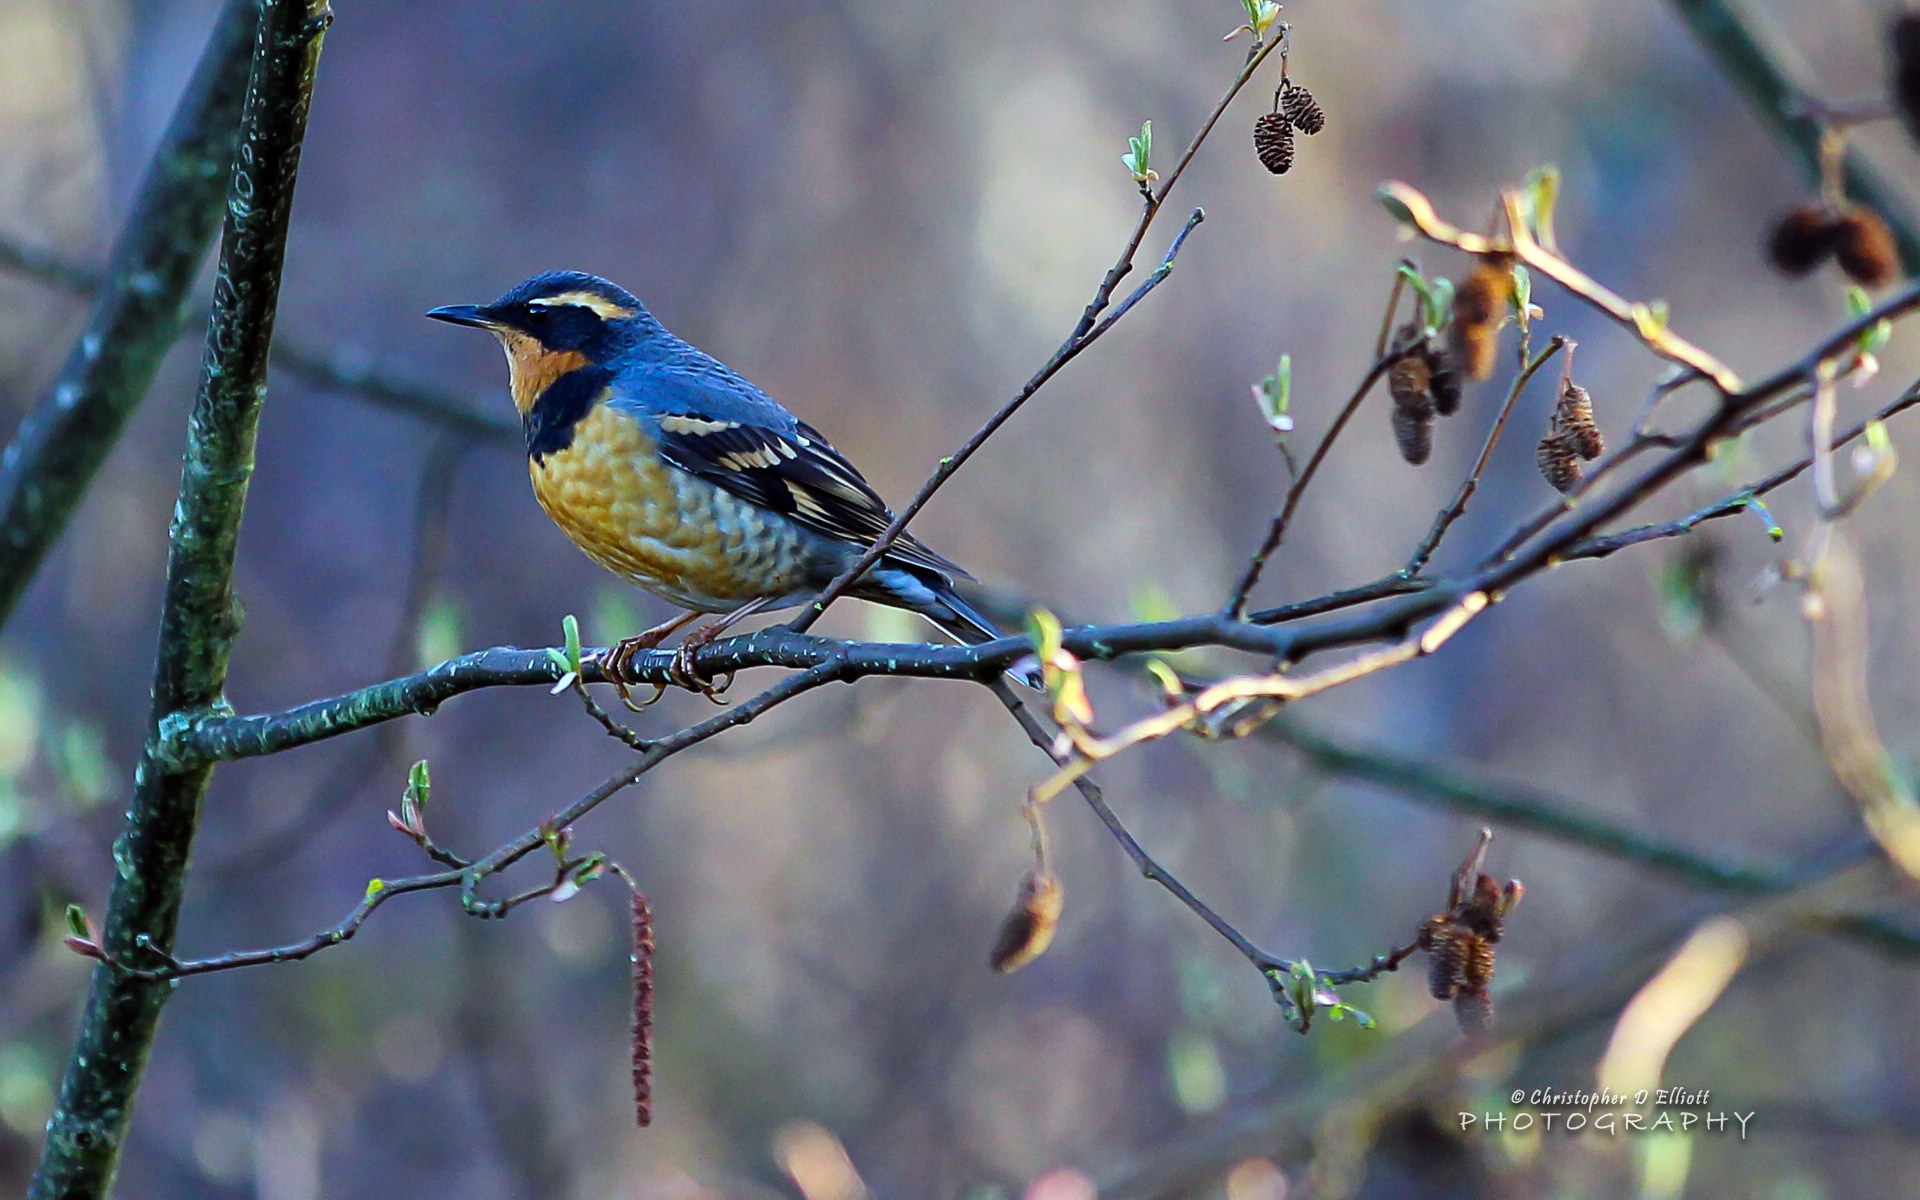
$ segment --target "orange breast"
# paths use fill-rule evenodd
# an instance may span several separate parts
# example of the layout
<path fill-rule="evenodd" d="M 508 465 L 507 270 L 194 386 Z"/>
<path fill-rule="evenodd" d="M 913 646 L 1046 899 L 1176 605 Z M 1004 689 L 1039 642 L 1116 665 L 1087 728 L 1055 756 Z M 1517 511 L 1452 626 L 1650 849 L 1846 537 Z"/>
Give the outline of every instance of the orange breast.
<path fill-rule="evenodd" d="M 659 458 L 647 433 L 630 417 L 604 404 L 595 407 L 575 428 L 571 445 L 529 465 L 535 495 L 549 516 L 595 561 L 643 588 L 690 609 L 719 612 L 763 596 L 798 599 L 808 588 L 808 538 L 786 518 L 754 507 L 707 482 L 672 467 Z"/>

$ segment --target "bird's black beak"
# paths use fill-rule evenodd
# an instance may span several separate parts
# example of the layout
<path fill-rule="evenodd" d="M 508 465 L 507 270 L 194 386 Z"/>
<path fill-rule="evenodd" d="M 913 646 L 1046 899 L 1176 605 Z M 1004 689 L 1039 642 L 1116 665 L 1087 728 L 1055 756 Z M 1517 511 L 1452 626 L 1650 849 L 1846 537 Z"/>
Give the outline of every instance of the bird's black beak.
<path fill-rule="evenodd" d="M 490 329 L 496 327 L 498 323 L 484 307 L 471 305 L 449 305 L 430 310 L 426 315 L 431 318 L 455 324 Z"/>

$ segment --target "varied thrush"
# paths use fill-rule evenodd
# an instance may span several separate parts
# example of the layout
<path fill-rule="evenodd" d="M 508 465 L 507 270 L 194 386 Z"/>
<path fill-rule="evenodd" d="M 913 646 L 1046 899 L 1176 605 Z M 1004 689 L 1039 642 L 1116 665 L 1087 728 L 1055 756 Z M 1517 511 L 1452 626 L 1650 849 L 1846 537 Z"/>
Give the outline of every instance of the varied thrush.
<path fill-rule="evenodd" d="M 501 342 L 509 364 L 511 396 L 522 418 L 534 495 L 548 514 L 589 557 L 630 582 L 690 611 L 610 650 L 602 665 L 616 682 L 627 660 L 703 614 L 725 615 L 688 636 L 676 661 L 682 677 L 692 678 L 687 653 L 749 614 L 798 604 L 816 593 L 872 545 L 894 516 L 855 467 L 820 434 L 728 367 L 667 330 L 630 293 L 603 278 L 580 272 L 548 272 L 524 281 L 491 304 L 439 307 L 428 317 L 487 330 Z M 1001 637 L 994 625 L 957 595 L 952 580 L 966 571 L 904 533 L 847 594 L 918 614 L 961 643 L 976 644 Z"/>

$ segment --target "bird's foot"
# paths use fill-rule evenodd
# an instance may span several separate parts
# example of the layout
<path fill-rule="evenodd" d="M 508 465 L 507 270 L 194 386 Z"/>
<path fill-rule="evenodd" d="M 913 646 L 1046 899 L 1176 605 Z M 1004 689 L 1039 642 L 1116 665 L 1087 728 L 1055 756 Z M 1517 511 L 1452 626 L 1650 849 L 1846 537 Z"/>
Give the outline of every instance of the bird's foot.
<path fill-rule="evenodd" d="M 676 685 L 698 692 L 714 703 L 723 705 L 727 702 L 722 697 L 733 681 L 733 672 L 726 672 L 717 679 L 708 679 L 699 674 L 694 665 L 694 653 L 711 642 L 733 622 L 723 619 L 696 630 L 685 637 L 676 651 L 670 673 Z"/>
<path fill-rule="evenodd" d="M 623 640 L 599 656 L 599 664 L 606 679 L 614 685 L 623 704 L 629 711 L 640 712 L 661 698 L 667 690 L 667 684 L 653 682 L 654 694 L 644 702 L 634 703 L 626 673 L 634 657 L 643 652 L 655 649 L 674 632 L 696 618 L 698 614 L 689 612 Z M 680 656 L 676 654 L 674 671 L 678 673 Z"/>

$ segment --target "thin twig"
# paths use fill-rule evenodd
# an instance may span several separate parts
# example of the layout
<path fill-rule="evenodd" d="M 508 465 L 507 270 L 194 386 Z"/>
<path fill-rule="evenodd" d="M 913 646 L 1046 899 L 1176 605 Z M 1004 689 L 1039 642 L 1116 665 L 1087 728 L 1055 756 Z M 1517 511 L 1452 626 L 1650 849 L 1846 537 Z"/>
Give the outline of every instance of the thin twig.
<path fill-rule="evenodd" d="M 1251 592 L 1258 582 L 1267 562 L 1282 543 L 1300 501 L 1335 442 L 1372 389 L 1399 359 L 1412 352 L 1410 347 L 1402 347 L 1375 362 L 1338 413 L 1301 472 L 1289 487 L 1281 508 L 1273 519 L 1261 544 L 1243 569 L 1221 614 L 1229 619 L 1240 619 Z"/>
<path fill-rule="evenodd" d="M 804 632 L 865 572 L 880 560 L 914 517 L 954 473 L 1054 375 L 1107 330 L 1123 314 L 1170 273 L 1176 256 L 1186 237 L 1205 215 L 1196 207 L 1153 275 L 1105 321 L 1100 320 L 1121 280 L 1130 273 L 1143 239 L 1164 203 L 1222 114 L 1271 53 L 1287 43 L 1284 31 L 1270 43 L 1253 49 L 1235 78 L 1157 189 L 1144 194 L 1142 212 L 1118 259 L 1103 278 L 1071 334 L 1029 381 L 953 454 L 943 459 L 916 494 L 859 558 L 832 580 L 787 626 L 795 633 Z"/>
<path fill-rule="evenodd" d="M 1526 364 L 1512 385 L 1507 398 L 1488 434 L 1476 462 L 1451 502 L 1438 513 L 1432 526 L 1401 572 L 1408 576 L 1416 576 L 1421 573 L 1453 523 L 1459 519 L 1475 491 L 1522 392 L 1537 372 L 1556 354 L 1575 345 L 1571 340 L 1556 334 L 1542 353 Z"/>
<path fill-rule="evenodd" d="M 1287 962 L 1262 950 L 1187 888 L 1175 875 L 1162 866 L 1146 851 L 1105 800 L 1103 790 L 1084 774 L 1073 779 L 1073 786 L 1145 878 L 1161 885 L 1223 937 L 1259 971 L 1286 971 Z M 1056 747 L 1054 739 L 1005 680 L 998 678 L 986 684 L 1027 734 L 1031 742 L 1063 769 L 1071 763 L 1071 755 Z"/>

